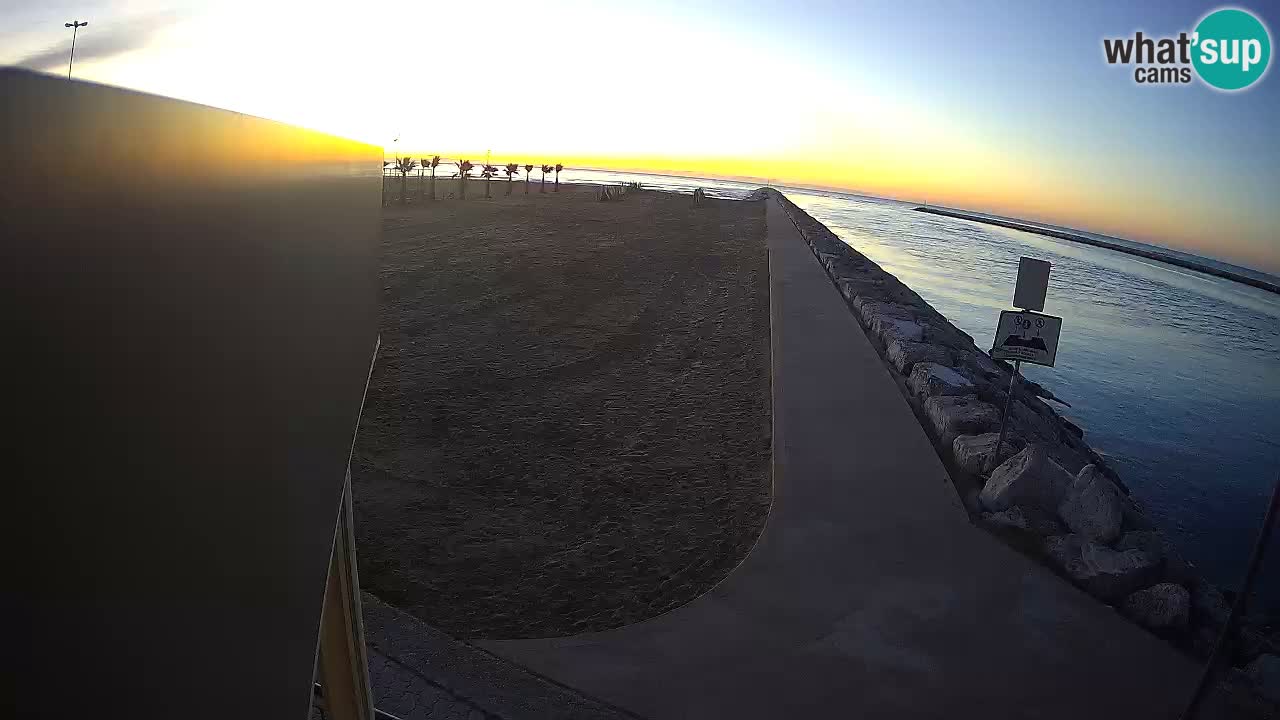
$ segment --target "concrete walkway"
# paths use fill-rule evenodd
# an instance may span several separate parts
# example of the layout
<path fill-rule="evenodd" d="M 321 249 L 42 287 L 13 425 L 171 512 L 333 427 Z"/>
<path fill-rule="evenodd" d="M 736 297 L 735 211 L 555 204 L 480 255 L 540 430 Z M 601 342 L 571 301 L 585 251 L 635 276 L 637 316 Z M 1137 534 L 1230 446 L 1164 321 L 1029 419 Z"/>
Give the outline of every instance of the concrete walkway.
<path fill-rule="evenodd" d="M 366 592 L 362 596 L 372 696 L 377 709 L 405 720 L 526 720 L 554 718 L 558 720 L 631 720 L 632 716 L 592 697 L 556 684 L 446 634 L 386 604 Z M 323 714 L 314 712 L 311 720 L 323 720 Z"/>
<path fill-rule="evenodd" d="M 770 258 L 774 421 L 774 506 L 760 542 L 739 568 L 713 591 L 663 616 L 616 630 L 558 639 L 484 642 L 480 645 L 541 674 L 648 718 L 914 717 L 1173 718 L 1195 678 L 1195 667 L 1162 643 L 970 524 L 930 443 L 864 333 L 780 207 L 771 199 L 767 209 Z"/>

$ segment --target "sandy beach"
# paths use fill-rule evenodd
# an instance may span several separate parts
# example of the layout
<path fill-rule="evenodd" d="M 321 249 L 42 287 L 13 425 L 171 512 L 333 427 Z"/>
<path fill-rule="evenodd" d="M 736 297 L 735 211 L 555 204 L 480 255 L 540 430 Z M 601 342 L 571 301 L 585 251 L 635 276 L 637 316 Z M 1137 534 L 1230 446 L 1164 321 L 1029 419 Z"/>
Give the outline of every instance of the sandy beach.
<path fill-rule="evenodd" d="M 561 192 L 525 195 L 518 181 L 510 198 L 495 180 L 492 200 L 484 200 L 483 182 L 471 181 L 466 199 L 384 210 L 382 242 L 382 352 L 373 375 L 353 462 L 361 584 L 390 603 L 461 637 L 506 638 L 555 636 L 614 627 L 658 615 L 703 593 L 728 574 L 755 543 L 768 512 L 770 442 L 768 269 L 762 204 L 713 200 L 695 209 L 689 197 L 642 191 L 610 203 L 596 202 L 593 187 L 561 185 Z M 440 178 L 437 190 L 456 190 L 457 182 Z"/>

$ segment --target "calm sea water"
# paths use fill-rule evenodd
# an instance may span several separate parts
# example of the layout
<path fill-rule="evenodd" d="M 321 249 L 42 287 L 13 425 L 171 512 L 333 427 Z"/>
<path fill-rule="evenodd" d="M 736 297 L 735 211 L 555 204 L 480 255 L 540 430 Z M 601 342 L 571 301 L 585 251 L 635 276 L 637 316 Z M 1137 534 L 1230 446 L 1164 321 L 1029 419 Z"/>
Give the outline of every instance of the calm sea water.
<path fill-rule="evenodd" d="M 1280 454 L 1280 296 L 1246 285 L 1122 253 L 1014 230 L 914 212 L 908 204 L 827 195 L 788 193 L 794 201 L 860 251 L 903 280 L 984 347 L 990 347 L 999 310 L 1008 308 L 1020 255 L 1049 260 L 1053 266 L 1045 311 L 1065 318 L 1057 368 L 1028 367 L 1025 372 L 1073 405 L 1063 413 L 1085 428 L 1088 441 L 1110 459 L 1153 518 L 1212 580 L 1231 586 L 1237 582 L 1268 499 Z M 1264 583 L 1270 598 L 1280 597 L 1280 560 L 1273 552 Z"/>
<path fill-rule="evenodd" d="M 905 282 L 983 347 L 990 347 L 998 316 L 1010 304 L 1020 255 L 1047 260 L 1053 265 L 1045 312 L 1065 318 L 1056 369 L 1025 366 L 1026 374 L 1072 404 L 1061 412 L 1085 429 L 1085 440 L 1109 458 L 1151 516 L 1208 578 L 1229 588 L 1239 584 L 1280 463 L 1280 295 L 1154 260 L 1020 231 L 921 213 L 905 202 L 786 188 L 787 196 L 859 251 Z M 689 178 L 566 170 L 563 181 L 600 182 L 638 181 L 648 186 L 688 192 L 703 186 L 711 196 L 743 197 L 755 184 Z M 1272 543 L 1259 585 L 1270 606 L 1280 606 L 1280 537 Z"/>
<path fill-rule="evenodd" d="M 1010 307 L 1019 256 L 1050 260 L 1052 269 L 1045 312 L 1065 318 L 1056 368 L 1024 366 L 1026 374 L 1072 404 L 1061 412 L 1085 429 L 1089 444 L 1108 457 L 1151 516 L 1208 578 L 1231 588 L 1239 582 L 1280 463 L 1280 295 L 1156 261 L 1025 232 L 912 211 L 914 204 L 834 193 L 785 189 L 786 195 L 852 246 L 904 281 L 984 348 L 990 347 L 999 312 Z M 692 178 L 567 171 L 562 180 L 603 181 L 638 180 L 647 186 L 686 191 L 700 185 L 713 195 L 741 198 L 754 185 Z M 1273 605 L 1280 601 L 1280 542 L 1273 542 L 1260 587 Z"/>

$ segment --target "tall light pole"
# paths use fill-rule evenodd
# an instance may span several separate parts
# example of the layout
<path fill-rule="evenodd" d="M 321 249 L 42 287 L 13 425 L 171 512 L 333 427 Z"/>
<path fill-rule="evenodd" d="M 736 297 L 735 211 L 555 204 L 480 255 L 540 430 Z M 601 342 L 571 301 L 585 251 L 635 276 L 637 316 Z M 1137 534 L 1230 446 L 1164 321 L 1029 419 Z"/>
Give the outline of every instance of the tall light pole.
<path fill-rule="evenodd" d="M 71 51 L 68 69 L 68 79 L 71 79 L 72 65 L 74 58 L 74 54 L 75 42 L 79 27 L 87 26 L 88 22 L 75 21 L 71 23 L 64 23 L 65 27 L 73 29 L 73 42 L 71 47 Z"/>

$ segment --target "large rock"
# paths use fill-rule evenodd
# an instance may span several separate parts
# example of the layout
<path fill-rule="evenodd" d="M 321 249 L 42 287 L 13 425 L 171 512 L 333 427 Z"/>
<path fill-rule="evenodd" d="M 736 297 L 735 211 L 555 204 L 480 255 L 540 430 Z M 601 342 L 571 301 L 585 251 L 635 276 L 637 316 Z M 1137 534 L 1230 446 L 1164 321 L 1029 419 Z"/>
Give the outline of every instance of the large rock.
<path fill-rule="evenodd" d="M 1269 654 L 1263 654 L 1252 661 L 1245 669 L 1245 674 L 1253 683 L 1258 693 L 1272 702 L 1280 703 L 1280 656 Z"/>
<path fill-rule="evenodd" d="M 1199 580 L 1198 575 L 1193 567 L 1182 556 L 1165 535 L 1157 530 L 1131 530 L 1124 533 L 1113 546 L 1118 550 L 1138 549 L 1164 561 L 1164 577 L 1167 581 L 1195 588 Z"/>
<path fill-rule="evenodd" d="M 1115 601 L 1159 580 L 1159 563 L 1140 550 L 1117 551 L 1103 545 L 1089 541 L 1075 534 L 1049 537 L 1045 544 L 1045 552 L 1050 562 L 1064 572 L 1070 579 L 1087 592 L 1104 600 Z"/>
<path fill-rule="evenodd" d="M 893 318 L 905 320 L 914 320 L 914 315 L 910 309 L 896 304 L 886 302 L 877 298 L 859 294 L 853 301 L 853 306 L 856 313 L 866 327 L 872 328 L 874 321 L 878 318 Z"/>
<path fill-rule="evenodd" d="M 1007 384 L 1008 372 L 1004 370 L 989 356 L 975 348 L 969 348 L 960 355 L 960 360 L 965 366 L 973 369 L 990 381 L 997 381 L 1004 380 Z"/>
<path fill-rule="evenodd" d="M 1161 534 L 1154 530 L 1134 530 L 1125 533 L 1113 544 L 1114 548 L 1121 551 L 1133 549 L 1141 550 L 1154 558 L 1165 559 L 1167 543 Z"/>
<path fill-rule="evenodd" d="M 1030 405 L 1024 398 L 1025 389 L 1015 390 L 1015 399 L 1011 406 L 1011 425 L 1019 430 L 1025 437 L 1038 439 L 1048 444 L 1057 444 L 1060 440 L 1060 426 L 1052 412 L 1047 406 L 1041 408 L 1042 403 L 1032 397 Z"/>
<path fill-rule="evenodd" d="M 857 304 L 860 300 L 866 302 L 869 293 L 874 294 L 883 283 L 883 281 L 866 272 L 851 272 L 837 277 L 836 282 L 841 293 L 855 311 L 855 316 L 861 319 L 862 313 L 857 310 Z"/>
<path fill-rule="evenodd" d="M 1122 503 L 1124 520 L 1124 527 L 1125 531 L 1134 530 L 1153 531 L 1157 529 L 1153 521 L 1150 520 L 1145 511 L 1136 501 L 1132 496 L 1128 496 L 1123 499 Z"/>
<path fill-rule="evenodd" d="M 924 337 L 925 327 L 916 320 L 913 311 L 909 308 L 898 304 L 866 299 L 860 296 L 854 299 L 854 309 L 870 332 L 887 346 L 896 340 L 901 341 L 920 342 Z"/>
<path fill-rule="evenodd" d="M 844 260 L 843 256 L 837 253 L 819 252 L 819 259 L 824 268 L 830 272 Z"/>
<path fill-rule="evenodd" d="M 827 268 L 829 276 L 838 284 L 841 279 L 851 276 L 854 270 L 852 263 L 848 258 L 843 258 L 830 264 Z"/>
<path fill-rule="evenodd" d="M 1079 473 L 1058 506 L 1058 514 L 1071 531 L 1088 539 L 1106 544 L 1119 537 L 1123 519 L 1119 492 L 1103 474 L 1093 465 L 1087 465 Z"/>
<path fill-rule="evenodd" d="M 820 253 L 832 253 L 835 249 L 834 245 L 825 239 L 817 236 L 813 233 L 804 229 L 800 229 L 806 242 L 811 248 L 815 256 L 820 259 Z"/>
<path fill-rule="evenodd" d="M 1059 399 L 1053 392 L 1036 382 L 1023 378 L 1022 385 L 1029 395 L 1061 403 L 1069 407 L 1070 405 Z"/>
<path fill-rule="evenodd" d="M 947 364 L 952 361 L 946 348 L 928 343 L 896 340 L 888 344 L 886 354 L 890 363 L 902 373 L 909 373 L 912 367 L 918 363 L 932 363 Z"/>
<path fill-rule="evenodd" d="M 1057 535 L 1063 532 L 1062 527 L 1052 515 L 1030 508 L 1015 505 L 1004 511 L 983 513 L 981 516 L 984 521 L 995 526 L 1016 529 L 1045 537 Z"/>
<path fill-rule="evenodd" d="M 975 390 L 973 383 L 963 375 L 952 368 L 933 362 L 921 362 L 914 366 L 907 380 L 908 387 L 918 398 L 947 395 L 967 395 Z"/>
<path fill-rule="evenodd" d="M 866 325 L 866 317 L 870 309 L 879 301 L 874 297 L 860 292 L 850 303 L 857 317 Z"/>
<path fill-rule="evenodd" d="M 991 474 L 980 495 L 983 506 L 992 511 L 1004 510 L 1015 504 L 1021 504 L 1054 513 L 1073 482 L 1073 478 L 1049 457 L 1042 446 L 1030 443 L 1026 448 L 997 467 Z"/>
<path fill-rule="evenodd" d="M 1073 422 L 1061 416 L 1059 418 L 1060 423 L 1067 432 L 1078 440 L 1082 440 L 1084 436 L 1084 430 Z M 1049 398 L 1053 400 L 1057 398 Z"/>
<path fill-rule="evenodd" d="M 931 343 L 943 345 L 958 352 L 962 352 L 975 347 L 971 336 L 958 329 L 926 304 L 920 312 L 922 322 L 926 329 L 926 336 Z"/>
<path fill-rule="evenodd" d="M 1146 627 L 1157 629 L 1179 628 L 1187 625 L 1190 608 L 1190 596 L 1187 590 L 1180 585 L 1172 583 L 1162 583 L 1130 594 L 1123 602 L 1122 609 L 1127 615 Z"/>
<path fill-rule="evenodd" d="M 1194 620 L 1198 623 L 1215 629 L 1220 629 L 1225 625 L 1230 613 L 1230 607 L 1219 589 L 1206 581 L 1200 580 L 1191 585 L 1191 606 Z"/>
<path fill-rule="evenodd" d="M 896 341 L 920 342 L 924 339 L 924 326 L 913 320 L 881 316 L 873 316 L 871 327 L 872 331 L 886 346 Z"/>
<path fill-rule="evenodd" d="M 990 470 L 989 463 L 999 437 L 997 432 L 975 435 L 962 435 L 955 438 L 951 446 L 954 462 L 963 470 L 972 474 L 980 474 Z M 1025 440 L 1013 433 L 1008 433 L 1000 453 L 999 463 L 1021 450 L 1025 445 Z"/>
<path fill-rule="evenodd" d="M 934 396 L 924 402 L 924 411 L 930 425 L 944 446 L 950 446 L 957 436 L 965 434 L 979 434 L 998 429 L 1000 418 L 999 412 L 995 407 L 972 396 Z"/>
<path fill-rule="evenodd" d="M 853 280 L 846 278 L 839 278 L 836 282 L 839 291 L 846 301 L 852 302 L 856 298 L 858 290 L 861 289 L 861 284 Z"/>
<path fill-rule="evenodd" d="M 1066 444 L 1059 442 L 1049 442 L 1046 446 L 1051 457 L 1062 467 L 1074 476 L 1086 465 L 1090 464 L 1090 458 L 1074 449 Z"/>

